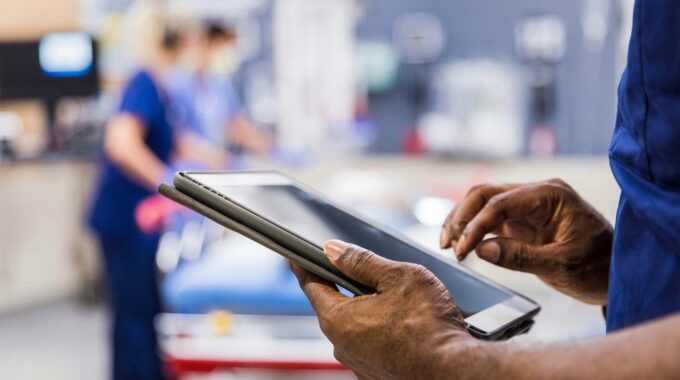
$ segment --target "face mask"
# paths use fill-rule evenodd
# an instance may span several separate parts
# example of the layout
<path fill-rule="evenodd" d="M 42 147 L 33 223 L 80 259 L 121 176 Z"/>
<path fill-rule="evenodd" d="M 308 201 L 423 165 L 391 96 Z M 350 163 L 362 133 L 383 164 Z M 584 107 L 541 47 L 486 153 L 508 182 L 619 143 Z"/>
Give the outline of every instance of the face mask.
<path fill-rule="evenodd" d="M 214 51 L 211 55 L 209 60 L 208 69 L 209 72 L 215 75 L 227 76 L 233 74 L 238 68 L 240 64 L 240 59 L 238 55 L 236 47 L 227 46 Z"/>
<path fill-rule="evenodd" d="M 200 59 L 201 55 L 201 49 L 197 46 L 195 41 L 191 41 L 188 47 L 186 48 L 181 56 L 177 66 L 182 69 L 190 71 L 197 71 L 201 67 L 201 63 Z"/>

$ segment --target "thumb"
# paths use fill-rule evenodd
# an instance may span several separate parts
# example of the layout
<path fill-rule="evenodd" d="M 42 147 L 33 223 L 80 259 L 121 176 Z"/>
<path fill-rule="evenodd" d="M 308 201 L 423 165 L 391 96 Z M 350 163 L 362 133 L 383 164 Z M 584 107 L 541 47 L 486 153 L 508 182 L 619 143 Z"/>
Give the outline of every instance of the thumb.
<path fill-rule="evenodd" d="M 553 248 L 549 245 L 539 246 L 527 244 L 514 239 L 498 238 L 482 241 L 476 249 L 477 255 L 482 259 L 496 265 L 513 270 L 531 273 L 540 275 L 545 274 L 549 271 L 552 266 L 549 258 L 557 256 L 550 252 Z"/>
<path fill-rule="evenodd" d="M 324 251 L 332 264 L 345 274 L 352 279 L 375 289 L 379 288 L 385 277 L 390 271 L 398 265 L 397 263 L 379 256 L 372 252 L 360 247 L 343 242 L 339 240 L 329 240 L 324 247 Z"/>

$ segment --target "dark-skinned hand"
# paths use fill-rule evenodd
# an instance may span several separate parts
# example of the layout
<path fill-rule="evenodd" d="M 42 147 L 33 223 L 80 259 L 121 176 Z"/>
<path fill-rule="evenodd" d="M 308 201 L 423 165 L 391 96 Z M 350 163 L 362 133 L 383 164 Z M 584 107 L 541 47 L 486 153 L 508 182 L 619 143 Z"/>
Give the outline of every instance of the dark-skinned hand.
<path fill-rule="evenodd" d="M 349 298 L 340 293 L 334 285 L 294 265 L 291 266 L 318 317 L 321 329 L 333 344 L 335 357 L 343 364 L 354 371 L 360 379 L 427 379 L 450 378 L 451 372 L 441 372 L 452 360 L 450 347 L 474 340 L 467 332 L 462 315 L 454 303 L 448 291 L 434 275 L 422 266 L 390 261 L 359 247 L 333 240 L 326 244 L 325 251 L 331 263 L 352 279 L 376 289 L 374 294 Z"/>
<path fill-rule="evenodd" d="M 588 303 L 602 305 L 606 304 L 613 231 L 612 226 L 568 185 L 559 179 L 530 184 L 484 185 L 473 187 L 461 202 L 452 210 L 443 226 L 440 241 L 442 249 L 454 247 L 455 253 L 461 261 L 473 250 L 484 260 L 506 268 L 532 273 L 557 290 Z M 484 240 L 488 233 L 497 236 Z"/>

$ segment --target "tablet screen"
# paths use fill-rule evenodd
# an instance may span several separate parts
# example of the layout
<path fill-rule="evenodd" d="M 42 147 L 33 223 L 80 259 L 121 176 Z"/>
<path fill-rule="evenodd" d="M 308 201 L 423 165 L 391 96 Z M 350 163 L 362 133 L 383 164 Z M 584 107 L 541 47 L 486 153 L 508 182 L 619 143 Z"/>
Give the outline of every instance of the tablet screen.
<path fill-rule="evenodd" d="M 320 247 L 329 239 L 338 239 L 361 246 L 391 260 L 422 264 L 433 272 L 445 285 L 466 317 L 477 313 L 512 297 L 510 293 L 492 286 L 459 269 L 438 254 L 427 252 L 403 241 L 380 229 L 337 208 L 320 198 L 284 181 L 251 181 L 247 180 L 227 181 L 225 177 L 257 177 L 257 175 L 240 174 L 236 175 L 192 174 L 192 177 L 245 207 Z M 287 179 L 281 175 L 273 178 Z"/>

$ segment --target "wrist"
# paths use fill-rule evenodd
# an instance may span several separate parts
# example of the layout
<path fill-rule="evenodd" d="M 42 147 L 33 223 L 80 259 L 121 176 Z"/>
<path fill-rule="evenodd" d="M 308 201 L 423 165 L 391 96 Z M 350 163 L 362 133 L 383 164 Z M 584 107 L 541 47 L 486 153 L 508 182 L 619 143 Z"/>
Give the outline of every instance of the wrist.
<path fill-rule="evenodd" d="M 439 379 L 448 379 L 452 378 L 461 379 L 501 378 L 502 372 L 502 363 L 505 353 L 507 344 L 503 343 L 487 342 L 476 339 L 465 332 L 465 337 L 459 336 L 452 337 L 438 352 L 435 359 L 437 372 L 432 378 Z"/>
<path fill-rule="evenodd" d="M 590 299 L 582 300 L 587 303 L 602 306 L 606 306 L 608 302 L 609 274 L 610 274 L 613 242 L 613 230 L 610 224 L 606 223 L 604 231 L 595 239 L 595 247 L 594 252 L 589 261 L 584 267 L 584 272 L 582 278 L 587 279 L 590 284 Z"/>

